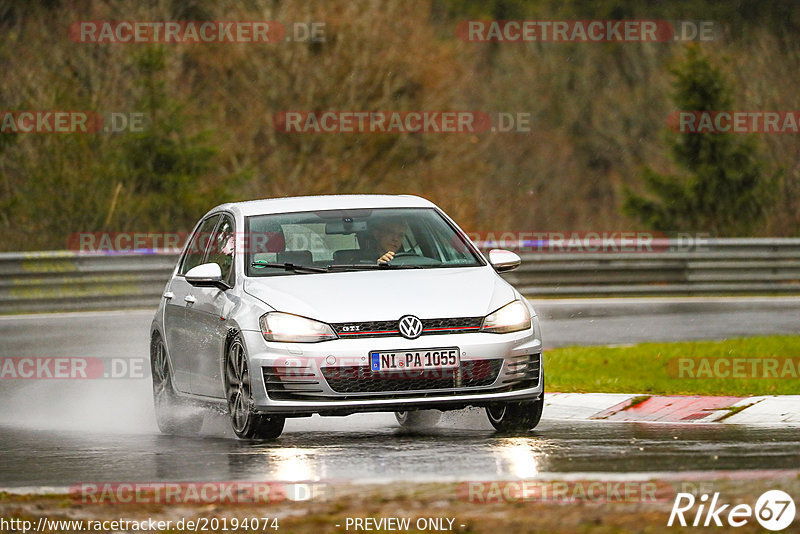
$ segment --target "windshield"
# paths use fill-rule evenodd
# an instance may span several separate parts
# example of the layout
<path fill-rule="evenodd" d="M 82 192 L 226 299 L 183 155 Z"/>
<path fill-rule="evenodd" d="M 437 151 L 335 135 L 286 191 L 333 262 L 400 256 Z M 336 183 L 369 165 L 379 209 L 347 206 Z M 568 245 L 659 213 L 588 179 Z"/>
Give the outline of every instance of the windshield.
<path fill-rule="evenodd" d="M 383 208 L 379 209 L 333 210 L 251 216 L 247 218 L 248 254 L 246 265 L 248 276 L 290 275 L 315 271 L 296 267 L 318 268 L 323 272 L 370 269 L 410 269 L 452 267 L 472 267 L 485 265 L 471 244 L 439 212 L 431 208 Z"/>

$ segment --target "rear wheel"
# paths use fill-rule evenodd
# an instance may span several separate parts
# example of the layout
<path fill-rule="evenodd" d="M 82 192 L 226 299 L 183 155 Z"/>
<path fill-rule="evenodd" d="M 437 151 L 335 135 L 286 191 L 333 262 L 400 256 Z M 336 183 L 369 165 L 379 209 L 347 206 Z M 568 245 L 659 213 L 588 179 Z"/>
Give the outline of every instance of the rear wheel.
<path fill-rule="evenodd" d="M 537 400 L 533 401 L 514 402 L 501 404 L 499 403 L 486 407 L 486 413 L 489 420 L 496 430 L 502 432 L 522 432 L 530 430 L 536 427 L 540 420 L 542 414 L 544 402 L 544 395 L 542 394 Z"/>
<path fill-rule="evenodd" d="M 269 416 L 255 412 L 251 391 L 251 384 L 247 356 L 241 339 L 237 336 L 232 341 L 229 347 L 226 362 L 225 387 L 228 409 L 233 430 L 240 439 L 275 439 L 282 433 L 286 418 L 278 416 Z"/>
<path fill-rule="evenodd" d="M 153 393 L 155 413 L 158 427 L 161 432 L 167 434 L 197 434 L 202 427 L 204 418 L 202 410 L 179 397 L 173 388 L 169 361 L 163 341 L 160 336 L 156 335 L 151 338 L 151 373 L 153 385 Z"/>
<path fill-rule="evenodd" d="M 395 412 L 396 419 L 401 426 L 405 428 L 418 429 L 431 428 L 436 426 L 440 419 L 442 414 L 439 410 L 417 410 L 415 411 L 399 411 Z"/>

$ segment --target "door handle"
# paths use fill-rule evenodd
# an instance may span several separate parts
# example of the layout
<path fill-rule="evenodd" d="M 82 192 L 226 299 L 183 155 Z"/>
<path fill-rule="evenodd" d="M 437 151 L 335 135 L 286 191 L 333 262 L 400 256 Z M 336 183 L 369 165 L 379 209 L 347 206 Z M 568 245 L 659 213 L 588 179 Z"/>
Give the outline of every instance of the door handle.
<path fill-rule="evenodd" d="M 196 302 L 196 298 L 194 296 L 190 295 L 186 295 L 184 298 L 184 299 L 187 303 L 192 304 Z"/>
<path fill-rule="evenodd" d="M 170 291 L 168 291 L 163 294 L 163 298 L 167 299 L 168 300 L 172 299 L 174 297 L 174 293 Z"/>

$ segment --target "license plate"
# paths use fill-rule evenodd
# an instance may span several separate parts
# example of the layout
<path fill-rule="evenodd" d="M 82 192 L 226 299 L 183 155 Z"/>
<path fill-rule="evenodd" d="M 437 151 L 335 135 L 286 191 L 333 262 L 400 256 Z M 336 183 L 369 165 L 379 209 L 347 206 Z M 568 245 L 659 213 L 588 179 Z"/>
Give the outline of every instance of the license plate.
<path fill-rule="evenodd" d="M 371 371 L 391 371 L 438 369 L 458 368 L 460 361 L 460 350 L 456 347 L 442 348 L 402 351 L 375 351 L 370 353 Z"/>

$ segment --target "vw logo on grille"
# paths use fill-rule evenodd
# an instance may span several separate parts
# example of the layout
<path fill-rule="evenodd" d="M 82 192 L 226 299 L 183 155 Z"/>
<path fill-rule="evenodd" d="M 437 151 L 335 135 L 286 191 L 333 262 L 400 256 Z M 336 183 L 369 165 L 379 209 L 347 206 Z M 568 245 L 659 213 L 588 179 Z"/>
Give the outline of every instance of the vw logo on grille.
<path fill-rule="evenodd" d="M 398 327 L 400 332 L 405 338 L 414 339 L 418 338 L 422 332 L 422 321 L 413 315 L 407 315 L 402 317 L 401 317 L 398 323 Z"/>

